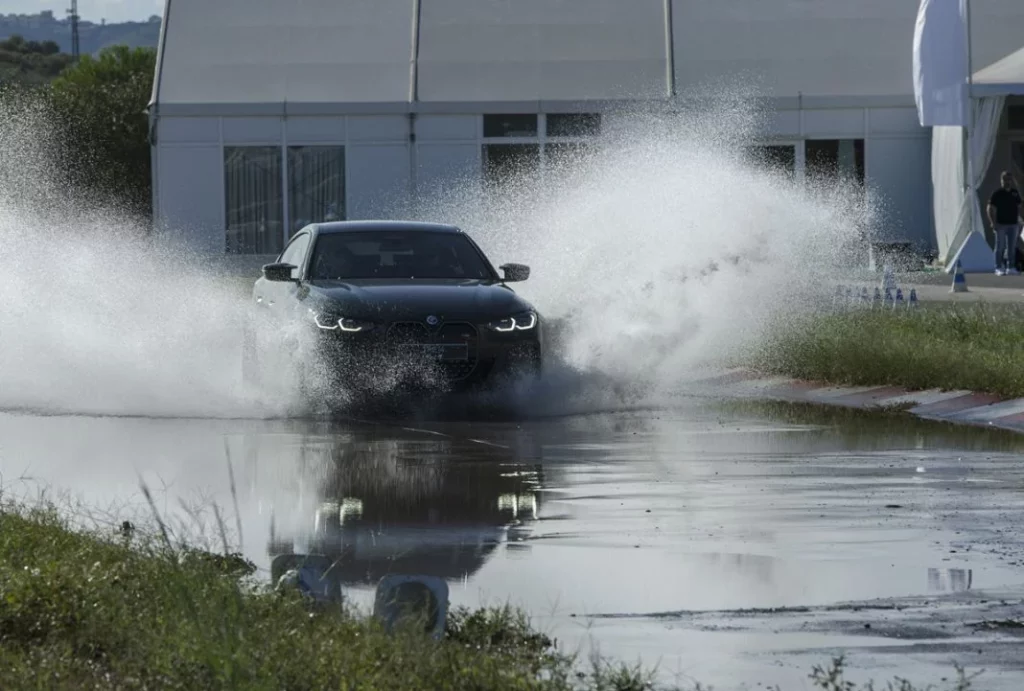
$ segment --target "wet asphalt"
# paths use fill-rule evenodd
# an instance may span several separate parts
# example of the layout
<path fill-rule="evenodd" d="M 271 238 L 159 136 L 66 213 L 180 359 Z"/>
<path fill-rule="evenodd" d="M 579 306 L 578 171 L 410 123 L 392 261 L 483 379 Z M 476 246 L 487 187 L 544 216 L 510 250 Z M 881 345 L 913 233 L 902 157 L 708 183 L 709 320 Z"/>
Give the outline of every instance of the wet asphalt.
<path fill-rule="evenodd" d="M 672 409 L 496 423 L 444 421 L 232 421 L 40 416 L 0 413 L 0 468 L 7 497 L 47 498 L 74 512 L 84 524 L 110 529 L 126 519 L 144 523 L 153 515 L 139 487 L 149 487 L 161 518 L 178 534 L 220 550 L 220 528 L 212 503 L 220 505 L 225 530 L 267 577 L 278 555 L 324 554 L 339 562 L 344 595 L 356 605 L 370 608 L 375 583 L 387 573 L 430 574 L 447 579 L 453 605 L 511 604 L 524 607 L 560 647 L 658 667 L 662 682 L 712 685 L 715 689 L 810 688 L 809 670 L 844 652 L 852 680 L 907 678 L 923 686 L 955 677 L 954 662 L 983 673 L 975 689 L 1024 688 L 1024 603 L 1024 465 L 1024 438 L 1005 433 L 887 417 L 791 415 L 721 407 L 696 399 Z"/>

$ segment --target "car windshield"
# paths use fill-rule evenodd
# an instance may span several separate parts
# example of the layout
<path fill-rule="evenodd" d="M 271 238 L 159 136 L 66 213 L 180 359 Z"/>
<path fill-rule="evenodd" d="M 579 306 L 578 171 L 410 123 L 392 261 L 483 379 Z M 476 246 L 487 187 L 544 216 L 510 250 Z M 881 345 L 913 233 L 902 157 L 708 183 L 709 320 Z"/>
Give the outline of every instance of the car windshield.
<path fill-rule="evenodd" d="M 446 279 L 488 279 L 493 277 L 491 271 L 479 252 L 464 235 L 455 233 L 423 231 L 392 231 L 370 232 L 364 231 L 322 234 L 317 241 L 310 269 L 312 280 L 441 278 Z"/>

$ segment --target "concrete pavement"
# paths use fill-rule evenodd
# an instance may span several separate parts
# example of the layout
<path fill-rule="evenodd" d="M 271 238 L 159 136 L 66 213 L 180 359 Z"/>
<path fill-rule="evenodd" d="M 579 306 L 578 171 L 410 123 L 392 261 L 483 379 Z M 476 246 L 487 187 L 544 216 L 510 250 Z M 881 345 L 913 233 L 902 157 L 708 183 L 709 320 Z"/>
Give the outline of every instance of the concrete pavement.
<path fill-rule="evenodd" d="M 1020 303 L 1024 306 L 1024 276 L 998 276 L 993 273 L 973 273 L 964 275 L 967 288 L 967 293 L 954 293 L 950 291 L 953 281 L 953 275 L 938 271 L 915 271 L 897 274 L 895 278 L 898 287 L 903 290 L 905 298 L 909 298 L 910 288 L 915 289 L 919 300 L 924 303 L 995 303 L 1005 305 Z M 867 287 L 872 294 L 875 287 L 881 284 L 882 274 L 878 272 L 860 276 L 858 280 L 849 283 L 857 288 Z"/>
<path fill-rule="evenodd" d="M 971 391 L 913 390 L 892 386 L 834 386 L 821 382 L 805 381 L 787 377 L 767 377 L 747 368 L 736 368 L 708 378 L 689 382 L 693 395 L 709 395 L 717 398 L 738 399 L 773 400 L 867 409 L 882 409 L 893 406 L 904 407 L 910 414 L 924 419 L 1006 430 L 1024 434 L 1024 399 L 1008 399 L 992 394 Z"/>

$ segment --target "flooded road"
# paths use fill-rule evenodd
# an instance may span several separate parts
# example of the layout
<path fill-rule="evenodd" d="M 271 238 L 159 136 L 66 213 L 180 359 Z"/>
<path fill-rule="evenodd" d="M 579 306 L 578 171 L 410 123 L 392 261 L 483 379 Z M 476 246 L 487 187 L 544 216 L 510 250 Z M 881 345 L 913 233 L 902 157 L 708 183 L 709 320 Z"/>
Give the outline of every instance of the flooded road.
<path fill-rule="evenodd" d="M 923 686 L 954 677 L 953 662 L 985 672 L 975 688 L 1018 689 L 1024 684 L 1024 635 L 1008 622 L 1024 620 L 1024 500 L 1023 440 L 1006 433 L 847 413 L 798 414 L 787 408 L 738 410 L 695 401 L 670 410 L 513 422 L 217 421 L 0 415 L 0 467 L 7 496 L 45 494 L 88 520 L 111 525 L 152 515 L 138 487 L 145 482 L 162 517 L 179 532 L 221 548 L 216 502 L 231 540 L 268 575 L 277 555 L 322 554 L 338 559 L 344 596 L 369 608 L 375 584 L 386 573 L 432 574 L 448 579 L 453 605 L 520 605 L 565 649 L 597 650 L 616 659 L 658 666 L 662 681 L 689 686 L 698 681 L 717 689 L 810 688 L 810 668 L 846 652 L 852 680 L 908 678 Z"/>

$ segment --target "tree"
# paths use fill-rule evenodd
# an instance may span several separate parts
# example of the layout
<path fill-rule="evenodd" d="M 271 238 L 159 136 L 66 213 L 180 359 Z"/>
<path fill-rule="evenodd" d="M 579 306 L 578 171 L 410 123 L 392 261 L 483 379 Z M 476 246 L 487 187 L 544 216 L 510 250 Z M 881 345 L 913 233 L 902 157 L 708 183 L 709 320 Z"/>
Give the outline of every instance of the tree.
<path fill-rule="evenodd" d="M 0 83 L 44 84 L 54 78 L 71 63 L 71 55 L 61 54 L 59 46 L 54 41 L 27 41 L 20 35 L 16 34 L 0 41 Z"/>
<path fill-rule="evenodd" d="M 131 213 L 148 215 L 151 207 L 151 188 L 150 149 L 148 137 L 149 121 L 145 110 L 151 97 L 156 61 L 156 50 L 149 48 L 130 49 L 126 45 L 103 49 L 97 57 L 84 55 L 52 82 L 52 99 L 64 125 L 76 165 L 72 174 L 75 182 L 102 203 L 118 205 Z"/>

